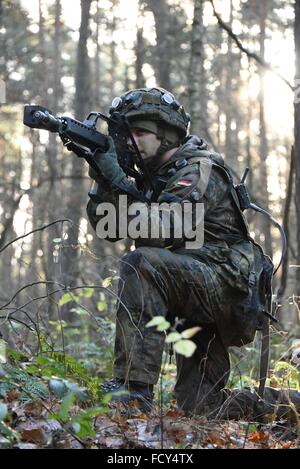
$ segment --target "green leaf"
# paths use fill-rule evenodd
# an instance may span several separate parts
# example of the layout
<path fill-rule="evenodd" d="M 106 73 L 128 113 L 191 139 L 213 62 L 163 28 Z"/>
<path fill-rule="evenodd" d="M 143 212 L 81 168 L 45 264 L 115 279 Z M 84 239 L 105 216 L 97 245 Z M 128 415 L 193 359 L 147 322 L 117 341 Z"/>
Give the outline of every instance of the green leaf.
<path fill-rule="evenodd" d="M 91 298 L 94 292 L 94 288 L 93 288 L 87 287 L 89 288 L 84 288 L 79 294 L 80 298 L 82 296 L 86 298 Z"/>
<path fill-rule="evenodd" d="M 66 395 L 61 404 L 60 409 L 58 415 L 62 420 L 68 420 L 69 418 L 69 411 L 72 404 L 74 403 L 75 399 L 75 395 L 71 392 Z"/>
<path fill-rule="evenodd" d="M 88 418 L 93 418 L 98 416 L 106 412 L 107 411 L 107 407 L 106 406 L 104 407 L 96 407 L 87 409 L 82 415 Z"/>
<path fill-rule="evenodd" d="M 106 406 L 104 407 L 100 407 L 92 408 L 88 409 L 84 412 L 72 419 L 72 425 L 74 430 L 79 437 L 93 436 L 97 435 L 96 434 L 93 427 L 94 425 L 93 418 L 108 411 Z"/>
<path fill-rule="evenodd" d="M 157 326 L 165 322 L 166 322 L 165 317 L 163 316 L 156 316 L 146 324 L 146 327 L 150 327 Z"/>
<path fill-rule="evenodd" d="M 157 331 L 163 331 L 167 330 L 170 326 L 171 325 L 170 322 L 169 322 L 165 320 L 164 322 L 160 323 L 157 327 Z"/>
<path fill-rule="evenodd" d="M 48 365 L 49 363 L 53 363 L 54 361 L 50 358 L 46 356 L 39 355 L 36 359 L 36 363 L 39 365 Z"/>
<path fill-rule="evenodd" d="M 112 398 L 112 394 L 107 394 L 103 397 L 102 402 L 104 404 L 106 404 L 110 402 Z"/>
<path fill-rule="evenodd" d="M 253 433 L 257 431 L 258 431 L 258 429 L 256 425 L 255 424 L 251 424 L 247 423 L 248 427 L 248 433 Z"/>
<path fill-rule="evenodd" d="M 189 357 L 191 357 L 195 351 L 197 347 L 195 343 L 190 340 L 186 339 L 182 339 L 177 342 L 175 342 L 174 346 L 173 346 L 176 353 L 180 354 L 188 358 Z"/>
<path fill-rule="evenodd" d="M 175 342 L 181 339 L 182 338 L 180 333 L 176 332 L 172 332 L 168 334 L 166 338 L 166 343 L 170 343 Z"/>
<path fill-rule="evenodd" d="M 23 353 L 13 349 L 9 348 L 7 348 L 7 354 L 10 358 L 11 357 L 17 361 L 23 361 L 24 359 L 28 360 L 28 357 Z"/>
<path fill-rule="evenodd" d="M 197 326 L 184 330 L 181 334 L 182 338 L 187 339 L 188 339 L 194 336 L 197 332 L 201 330 L 201 327 Z"/>
<path fill-rule="evenodd" d="M 0 403 L 0 421 L 4 420 L 7 415 L 7 408 L 6 404 L 2 403 Z"/>
<path fill-rule="evenodd" d="M 282 361 L 278 361 L 275 365 L 275 371 L 280 372 L 278 371 L 283 371 L 292 375 L 292 377 L 296 378 L 298 374 L 298 371 L 296 367 L 287 362 Z"/>
<path fill-rule="evenodd" d="M 62 241 L 62 239 L 60 238 L 55 238 L 51 241 L 54 243 L 61 243 Z"/>
<path fill-rule="evenodd" d="M 103 312 L 107 307 L 107 303 L 104 301 L 100 301 L 97 303 L 97 307 L 100 312 Z"/>
<path fill-rule="evenodd" d="M 60 321 L 48 321 L 48 324 L 55 326 L 55 330 L 60 333 L 62 329 L 63 328 L 69 325 L 68 324 L 66 321 L 62 320 Z"/>
<path fill-rule="evenodd" d="M 73 429 L 75 425 L 78 429 L 76 432 L 77 435 L 82 438 L 89 436 L 91 437 L 95 437 L 96 433 L 93 428 L 93 422 L 91 418 L 86 418 L 83 416 L 71 425 L 73 426 Z"/>
<path fill-rule="evenodd" d="M 2 433 L 5 435 L 7 435 L 10 440 L 13 441 L 13 440 L 18 441 L 20 440 L 20 436 L 18 432 L 14 430 L 12 430 L 9 426 L 2 422 L 0 422 L 0 433 Z"/>
<path fill-rule="evenodd" d="M 107 288 L 111 285 L 112 281 L 112 276 L 105 278 L 102 283 L 102 286 L 106 288 Z"/>
<path fill-rule="evenodd" d="M 275 366 L 274 370 L 273 371 L 273 376 L 279 380 L 279 384 L 283 387 L 288 386 L 294 388 L 298 388 L 299 382 L 299 373 L 298 369 L 294 366 L 287 362 L 282 361 L 278 361 Z"/>
<path fill-rule="evenodd" d="M 74 295 L 69 294 L 71 293 L 66 293 L 60 298 L 59 302 L 59 306 L 63 306 L 63 305 L 68 303 L 69 302 L 74 300 Z"/>

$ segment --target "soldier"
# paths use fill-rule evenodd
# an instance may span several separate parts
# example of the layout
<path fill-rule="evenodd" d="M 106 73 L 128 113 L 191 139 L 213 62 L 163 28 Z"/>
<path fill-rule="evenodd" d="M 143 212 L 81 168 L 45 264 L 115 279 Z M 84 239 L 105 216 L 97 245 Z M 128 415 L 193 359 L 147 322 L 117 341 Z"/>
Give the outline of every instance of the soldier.
<path fill-rule="evenodd" d="M 142 200 L 148 208 L 151 203 L 166 204 L 176 203 L 178 207 L 190 206 L 192 213 L 192 233 L 199 227 L 203 229 L 203 243 L 187 245 L 186 232 L 178 236 L 176 210 L 169 218 L 171 226 L 166 227 L 163 212 L 141 211 L 139 220 L 158 227 L 159 236 L 141 236 L 134 240 L 136 249 L 123 257 L 120 265 L 119 299 L 116 320 L 114 379 L 103 386 L 108 392 L 127 390 L 128 394 L 114 395 L 113 399 L 128 403 L 133 399 L 138 401 L 143 412 L 152 409 L 153 388 L 159 377 L 166 333 L 145 325 L 155 316 L 163 316 L 181 330 L 194 326 L 201 328 L 193 338 L 197 346 L 195 353 L 189 358 L 176 354 L 177 374 L 175 393 L 179 407 L 188 415 L 196 413 L 210 417 L 251 418 L 259 412 L 273 412 L 276 403 L 282 403 L 280 416 L 287 412 L 291 393 L 285 393 L 283 397 L 278 390 L 266 390 L 266 403 L 258 402 L 255 390 L 231 391 L 224 389 L 229 376 L 230 366 L 228 346 L 240 346 L 253 340 L 256 330 L 261 329 L 265 320 L 266 298 L 270 298 L 272 265 L 259 246 L 250 238 L 246 221 L 242 213 L 230 173 L 219 154 L 209 151 L 206 143 L 198 137 L 188 135 L 189 117 L 172 94 L 161 88 L 143 88 L 127 92 L 113 101 L 111 113 L 116 111 L 127 118 L 133 138 L 151 178 L 151 184 L 145 179 L 138 185 L 125 174 L 120 166 L 112 138 L 108 152 L 95 155 L 101 178 L 90 169 L 90 176 L 96 181 L 91 192 L 87 210 L 90 221 L 96 231 L 101 216 L 96 213 L 98 204 L 109 201 L 117 209 L 116 228 L 125 213 L 118 206 L 119 195 L 127 195 L 128 214 L 136 200 Z M 114 242 L 119 239 L 118 230 L 109 239 Z M 201 206 L 203 217 L 199 218 L 196 211 Z M 128 139 L 129 150 L 134 150 L 132 141 Z M 300 401 L 300 396 L 295 393 L 296 400 Z"/>

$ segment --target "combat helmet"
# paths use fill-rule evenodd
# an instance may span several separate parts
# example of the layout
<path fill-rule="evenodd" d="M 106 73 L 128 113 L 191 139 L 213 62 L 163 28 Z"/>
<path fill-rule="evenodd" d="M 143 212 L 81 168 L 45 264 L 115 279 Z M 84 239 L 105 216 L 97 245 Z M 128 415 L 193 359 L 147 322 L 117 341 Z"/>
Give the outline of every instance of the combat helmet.
<path fill-rule="evenodd" d="M 143 88 L 131 90 L 120 96 L 113 99 L 110 111 L 110 115 L 116 111 L 127 117 L 130 127 L 135 126 L 147 130 L 156 134 L 161 141 L 161 145 L 157 151 L 157 155 L 161 154 L 168 150 L 177 146 L 183 141 L 187 134 L 190 119 L 189 115 L 185 112 L 183 107 L 175 98 L 173 94 L 162 88 L 157 88 Z"/>

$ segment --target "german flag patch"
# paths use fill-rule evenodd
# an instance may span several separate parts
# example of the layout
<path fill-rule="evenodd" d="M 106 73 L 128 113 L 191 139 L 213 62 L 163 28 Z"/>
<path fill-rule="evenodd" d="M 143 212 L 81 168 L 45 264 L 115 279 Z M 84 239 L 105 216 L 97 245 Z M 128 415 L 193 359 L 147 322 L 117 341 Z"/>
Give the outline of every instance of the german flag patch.
<path fill-rule="evenodd" d="M 188 179 L 179 179 L 176 183 L 176 187 L 187 187 L 192 185 L 193 183 L 194 182 Z"/>

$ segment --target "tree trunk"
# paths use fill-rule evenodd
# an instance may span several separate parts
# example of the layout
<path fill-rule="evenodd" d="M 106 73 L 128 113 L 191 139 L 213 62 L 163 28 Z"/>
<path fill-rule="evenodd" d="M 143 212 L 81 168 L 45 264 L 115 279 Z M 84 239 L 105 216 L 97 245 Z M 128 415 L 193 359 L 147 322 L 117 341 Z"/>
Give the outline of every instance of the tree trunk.
<path fill-rule="evenodd" d="M 41 61 L 39 65 L 38 76 L 39 76 L 38 87 L 40 97 L 38 103 L 46 107 L 51 108 L 49 101 L 48 88 L 49 90 L 49 69 L 48 67 L 49 57 L 47 53 L 46 40 L 45 19 L 43 15 L 43 0 L 39 0 L 39 30 L 38 34 L 39 42 L 39 53 Z M 47 172 L 51 171 L 51 159 L 49 154 L 52 150 L 51 148 L 52 137 L 49 136 L 49 144 L 46 148 L 45 152 L 41 151 L 38 135 L 32 134 L 31 138 L 33 149 L 31 167 L 31 183 L 37 183 L 39 178 L 48 176 Z M 47 223 L 49 219 L 49 208 L 48 203 L 52 197 L 49 193 L 49 187 L 46 185 L 46 190 L 42 191 L 38 189 L 32 192 L 32 202 L 33 206 L 32 217 L 32 225 L 34 229 Z M 37 251 L 40 246 L 43 251 L 42 263 L 41 264 L 42 269 L 41 273 L 45 279 L 49 279 L 48 264 L 48 246 L 51 242 L 48 238 L 48 233 L 43 233 L 43 247 L 40 243 L 40 238 L 38 234 L 33 235 L 33 241 L 31 245 L 31 273 L 34 279 L 38 272 L 37 263 Z M 39 171 L 37 165 L 44 169 Z"/>
<path fill-rule="evenodd" d="M 170 17 L 169 7 L 166 0 L 146 0 L 149 9 L 153 12 L 156 32 L 156 42 L 157 46 L 155 50 L 155 54 L 156 76 L 158 85 L 172 92 L 171 85 L 170 75 L 171 71 L 171 32 L 169 27 Z"/>
<path fill-rule="evenodd" d="M 295 115 L 294 120 L 294 124 L 295 142 L 294 146 L 295 166 L 295 199 L 297 222 L 297 257 L 296 262 L 298 266 L 296 271 L 298 291 L 294 293 L 300 296 L 300 100 L 295 98 L 294 107 Z M 296 62 L 295 79 L 299 81 L 300 73 L 300 0 L 295 0 L 295 19 L 294 28 L 295 50 Z M 298 82 L 296 80 L 296 86 L 299 86 Z"/>
<path fill-rule="evenodd" d="M 251 133 L 252 133 L 251 129 L 252 111 L 254 105 L 253 101 L 249 91 L 248 93 L 248 106 L 247 110 L 246 121 L 246 129 L 247 133 L 246 144 L 246 162 L 247 166 L 250 170 L 250 171 L 247 178 L 247 184 L 250 188 L 250 190 L 253 190 L 253 181 L 252 162 L 253 160 L 251 150 Z M 252 74 L 250 63 L 248 61 L 248 68 L 249 72 L 248 81 L 248 92 L 250 87 L 250 81 Z"/>
<path fill-rule="evenodd" d="M 289 225 L 290 221 L 289 218 L 291 201 L 292 201 L 293 186 L 294 170 L 295 163 L 294 161 L 295 157 L 294 152 L 294 148 L 292 148 L 291 153 L 290 170 L 288 180 L 287 192 L 286 197 L 284 210 L 283 223 L 283 229 L 285 233 L 287 241 L 287 246 L 289 247 L 290 240 L 289 231 Z M 280 285 L 277 294 L 277 300 L 281 300 L 285 292 L 287 284 L 288 273 L 289 253 L 289 249 L 287 249 L 287 252 L 282 264 L 281 270 L 281 274 Z"/>
<path fill-rule="evenodd" d="M 101 51 L 100 46 L 100 17 L 101 19 L 100 13 L 100 9 L 99 0 L 97 0 L 97 9 L 95 17 L 96 27 L 96 31 L 95 35 L 96 41 L 96 50 L 94 62 L 94 74 L 93 81 L 94 87 L 93 85 L 94 92 L 93 103 L 94 109 L 101 109 L 101 82 L 100 78 L 101 74 L 101 64 L 100 55 Z"/>
<path fill-rule="evenodd" d="M 143 35 L 143 27 L 138 26 L 137 28 L 136 43 L 135 47 L 136 59 L 135 69 L 136 75 L 136 88 L 140 88 L 145 87 L 145 80 L 142 69 L 144 61 L 145 47 Z M 143 11 L 139 14 L 143 15 Z"/>
<path fill-rule="evenodd" d="M 78 239 L 79 239 L 80 222 L 86 198 L 85 189 L 83 180 L 84 170 L 84 162 L 74 154 L 72 157 L 72 174 L 73 178 L 71 180 L 68 209 L 68 213 L 73 222 L 73 226 L 67 229 L 67 241 L 68 247 L 64 247 L 63 264 L 63 280 L 66 285 L 72 285 L 76 284 L 79 274 L 79 268 L 80 252 Z M 80 120 L 84 119 L 90 108 L 90 84 L 89 61 L 87 49 L 87 43 L 90 32 L 89 27 L 90 12 L 91 0 L 81 0 L 81 17 L 80 34 L 77 53 L 75 84 L 76 89 L 74 103 L 75 117 Z"/>
<path fill-rule="evenodd" d="M 117 73 L 116 75 L 117 65 L 116 44 L 114 40 L 114 35 L 113 37 L 114 32 L 116 29 L 116 17 L 115 12 L 116 4 L 117 6 L 116 0 L 112 0 L 111 12 L 112 12 L 111 36 L 110 51 L 110 59 L 111 63 L 110 70 L 111 95 L 114 96 L 116 95 L 115 87 L 116 79 Z"/>
<path fill-rule="evenodd" d="M 191 133 L 204 137 L 207 140 L 209 140 L 208 131 L 207 99 L 206 80 L 204 65 L 204 54 L 203 35 L 204 31 L 203 20 L 203 0 L 194 0 L 194 16 L 192 28 L 192 35 L 189 80 L 189 110 L 191 117 Z"/>
<path fill-rule="evenodd" d="M 264 108 L 264 77 L 265 73 L 261 67 L 259 70 L 260 83 L 259 102 L 260 137 L 259 154 L 261 163 L 259 172 L 260 178 L 261 196 L 263 207 L 267 210 L 269 210 L 269 199 L 267 189 L 267 168 L 266 163 L 268 151 L 268 144 L 266 134 L 265 109 Z M 266 20 L 268 7 L 268 0 L 263 1 L 265 2 L 260 2 L 259 6 L 260 20 L 260 34 L 259 38 L 260 46 L 260 56 L 264 61 L 265 53 Z M 272 242 L 270 224 L 269 220 L 265 217 L 261 217 L 261 222 L 262 232 L 264 235 L 264 245 L 266 252 L 269 256 L 272 256 Z"/>
<path fill-rule="evenodd" d="M 226 119 L 225 142 L 225 149 L 224 151 L 226 160 L 226 164 L 233 168 L 236 168 L 237 158 L 233 141 L 233 132 L 231 127 L 232 123 L 233 115 L 233 97 L 232 92 L 233 70 L 233 63 L 234 57 L 232 51 L 232 38 L 228 35 L 227 44 L 228 49 L 227 56 L 227 61 L 225 73 L 225 115 Z M 233 15 L 233 9 L 232 0 L 230 0 L 230 13 L 229 26 L 232 27 Z"/>
<path fill-rule="evenodd" d="M 46 51 L 45 28 L 45 21 L 43 15 L 43 0 L 39 0 L 39 31 L 38 35 L 39 39 L 39 50 L 41 62 L 39 69 L 39 82 L 40 104 L 46 107 L 48 106 L 48 78 L 47 55 Z"/>
<path fill-rule="evenodd" d="M 49 145 L 46 152 L 48 160 L 49 175 L 50 179 L 47 205 L 48 223 L 56 219 L 60 218 L 62 208 L 60 202 L 62 191 L 62 184 L 58 177 L 59 175 L 59 168 L 58 170 L 59 160 L 58 155 L 59 151 L 56 134 L 49 133 Z M 62 10 L 61 5 L 61 0 L 55 0 L 54 40 L 54 54 L 52 62 L 53 78 L 53 93 L 51 97 L 51 107 L 54 113 L 58 113 L 58 108 L 62 97 L 61 76 L 61 14 Z M 47 278 L 53 281 L 58 274 L 57 267 L 53 253 L 54 246 L 53 239 L 60 237 L 60 227 L 56 225 L 46 232 L 44 236 L 46 240 L 47 252 Z M 52 319 L 56 313 L 56 307 L 54 301 L 48 302 L 48 316 Z"/>

